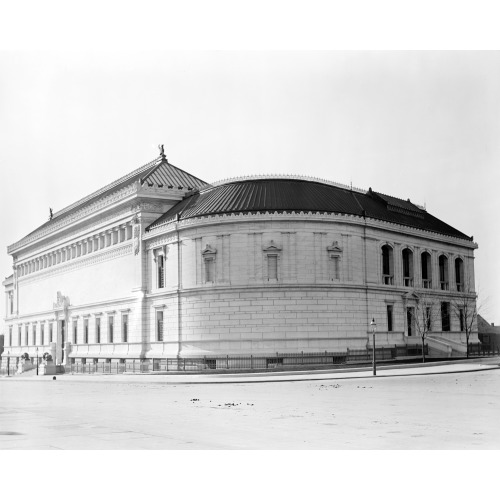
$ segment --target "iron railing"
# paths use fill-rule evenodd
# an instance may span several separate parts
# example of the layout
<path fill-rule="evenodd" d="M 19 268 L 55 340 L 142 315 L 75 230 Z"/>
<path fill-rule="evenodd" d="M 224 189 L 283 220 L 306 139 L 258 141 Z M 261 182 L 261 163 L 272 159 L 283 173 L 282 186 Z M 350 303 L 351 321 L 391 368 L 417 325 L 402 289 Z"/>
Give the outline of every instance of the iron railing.
<path fill-rule="evenodd" d="M 348 349 L 344 352 L 330 352 L 326 351 L 313 353 L 298 352 L 294 353 L 277 353 L 264 356 L 208 356 L 193 358 L 161 358 L 137 360 L 113 361 L 86 363 L 72 363 L 67 370 L 71 374 L 109 374 L 132 373 L 169 372 L 196 372 L 221 370 L 244 371 L 286 370 L 307 366 L 314 367 L 363 363 L 371 362 L 373 355 L 372 348 L 367 349 Z M 378 361 L 386 361 L 395 359 L 399 357 L 416 357 L 422 355 L 422 346 L 395 345 L 394 347 L 376 347 L 376 357 Z M 428 349 L 426 344 L 425 349 L 427 355 Z"/>
<path fill-rule="evenodd" d="M 495 345 L 486 344 L 479 342 L 477 343 L 469 343 L 469 356 L 496 356 L 500 355 L 500 345 Z"/>

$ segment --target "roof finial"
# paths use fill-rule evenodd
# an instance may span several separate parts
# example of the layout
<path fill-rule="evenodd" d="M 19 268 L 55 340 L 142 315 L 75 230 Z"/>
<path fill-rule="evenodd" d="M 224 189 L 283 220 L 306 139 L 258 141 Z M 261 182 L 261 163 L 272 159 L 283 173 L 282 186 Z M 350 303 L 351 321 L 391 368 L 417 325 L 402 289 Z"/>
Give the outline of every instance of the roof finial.
<path fill-rule="evenodd" d="M 162 159 L 163 160 L 167 159 L 166 158 L 164 150 L 164 145 L 162 145 L 164 144 L 158 145 L 158 147 L 160 152 L 160 156 Z"/>

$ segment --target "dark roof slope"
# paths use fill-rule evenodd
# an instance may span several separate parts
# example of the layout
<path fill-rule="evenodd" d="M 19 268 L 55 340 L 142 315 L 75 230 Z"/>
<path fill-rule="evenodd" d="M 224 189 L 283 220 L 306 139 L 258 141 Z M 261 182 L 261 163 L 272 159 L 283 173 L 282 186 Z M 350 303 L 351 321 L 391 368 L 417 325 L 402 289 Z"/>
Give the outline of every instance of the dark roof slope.
<path fill-rule="evenodd" d="M 63 216 L 73 210 L 82 208 L 92 203 L 111 192 L 137 181 L 144 185 L 152 186 L 161 188 L 163 187 L 176 190 L 192 191 L 208 186 L 208 184 L 200 179 L 169 163 L 165 157 L 160 157 L 148 163 L 111 183 L 82 199 L 54 213 L 53 218 L 43 224 L 14 244 L 8 248 L 15 247 L 24 240 L 30 237 L 36 233 L 52 225 Z"/>
<path fill-rule="evenodd" d="M 368 217 L 469 240 L 468 236 L 445 223 L 410 202 L 371 191 L 364 193 L 320 182 L 286 178 L 264 178 L 240 180 L 209 188 L 189 196 L 173 207 L 149 226 L 147 231 L 176 219 L 181 220 L 209 215 L 251 212 L 290 212 L 295 211 L 349 214 Z"/>

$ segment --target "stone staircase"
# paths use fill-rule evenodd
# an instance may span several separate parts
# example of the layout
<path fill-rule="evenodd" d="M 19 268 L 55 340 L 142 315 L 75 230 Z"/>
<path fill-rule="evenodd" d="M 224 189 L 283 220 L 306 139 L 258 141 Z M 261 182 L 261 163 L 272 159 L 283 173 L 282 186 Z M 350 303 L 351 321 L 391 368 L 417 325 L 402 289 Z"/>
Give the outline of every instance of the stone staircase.
<path fill-rule="evenodd" d="M 467 345 L 452 340 L 433 336 L 429 336 L 425 339 L 428 345 L 429 353 L 429 357 L 444 358 L 465 357 L 467 353 Z"/>

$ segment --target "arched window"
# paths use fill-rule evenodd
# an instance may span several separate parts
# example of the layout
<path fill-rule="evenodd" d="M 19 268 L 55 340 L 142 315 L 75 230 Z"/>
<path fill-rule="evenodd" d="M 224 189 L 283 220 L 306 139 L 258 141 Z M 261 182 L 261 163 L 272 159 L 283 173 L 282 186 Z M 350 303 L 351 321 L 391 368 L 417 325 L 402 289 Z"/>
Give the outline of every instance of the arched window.
<path fill-rule="evenodd" d="M 457 291 L 464 291 L 464 279 L 463 260 L 460 258 L 456 258 L 455 261 L 455 279 L 456 283 Z"/>
<path fill-rule="evenodd" d="M 387 244 L 382 247 L 382 279 L 383 283 L 388 285 L 392 285 L 394 280 L 393 263 L 393 251 L 391 247 Z"/>
<path fill-rule="evenodd" d="M 423 288 L 431 288 L 432 286 L 431 255 L 427 252 L 423 252 L 421 255 L 421 263 L 422 285 Z"/>
<path fill-rule="evenodd" d="M 413 286 L 413 278 L 414 274 L 413 265 L 413 253 L 410 249 L 406 248 L 402 250 L 403 270 L 403 280 L 404 286 L 408 287 Z"/>
<path fill-rule="evenodd" d="M 447 290 L 449 289 L 448 266 L 448 258 L 444 255 L 440 255 L 439 258 L 439 266 L 440 286 L 441 290 Z"/>

